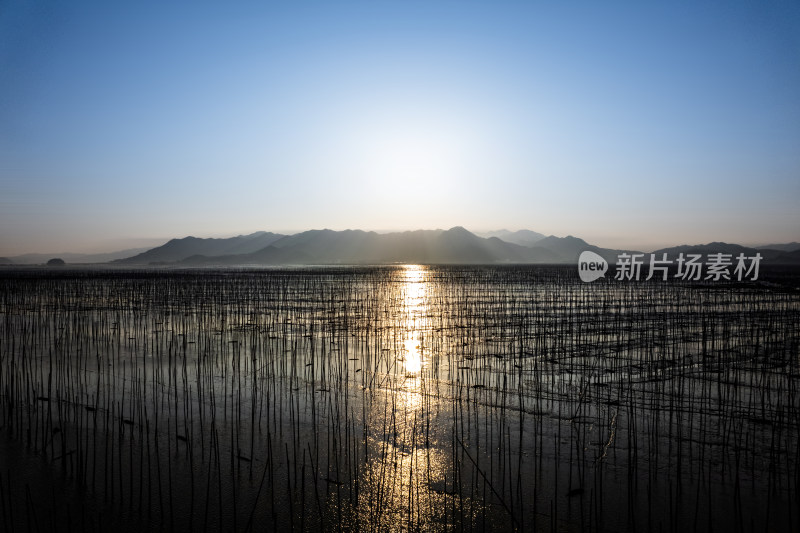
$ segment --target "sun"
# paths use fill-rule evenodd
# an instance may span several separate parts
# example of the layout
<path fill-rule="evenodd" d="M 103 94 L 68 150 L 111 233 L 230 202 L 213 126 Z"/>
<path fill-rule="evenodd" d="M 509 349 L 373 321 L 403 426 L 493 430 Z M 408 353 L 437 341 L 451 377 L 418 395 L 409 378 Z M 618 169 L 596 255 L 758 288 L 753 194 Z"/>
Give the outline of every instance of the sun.
<path fill-rule="evenodd" d="M 381 181 L 398 184 L 402 183 L 414 185 L 435 184 L 441 181 L 451 179 L 454 166 L 451 161 L 451 149 L 441 140 L 427 138 L 423 135 L 409 136 L 386 139 L 376 146 L 373 159 L 373 165 L 374 173 Z"/>
<path fill-rule="evenodd" d="M 463 143 L 458 133 L 449 125 L 431 120 L 411 119 L 404 120 L 393 117 L 385 123 L 375 124 L 371 130 L 360 131 L 359 153 L 358 157 L 361 177 L 373 191 L 402 205 L 425 198 L 434 197 L 457 186 L 463 171 L 464 157 L 462 153 Z"/>

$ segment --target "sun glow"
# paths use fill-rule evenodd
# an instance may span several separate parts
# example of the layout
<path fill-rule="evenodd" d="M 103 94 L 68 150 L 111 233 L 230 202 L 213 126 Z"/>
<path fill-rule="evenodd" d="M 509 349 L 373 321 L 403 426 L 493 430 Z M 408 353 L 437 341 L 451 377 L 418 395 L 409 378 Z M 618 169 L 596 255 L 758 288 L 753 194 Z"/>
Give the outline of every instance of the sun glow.
<path fill-rule="evenodd" d="M 453 126 L 453 122 L 440 117 L 400 116 L 398 111 L 363 125 L 356 129 L 353 138 L 353 158 L 357 162 L 358 174 L 364 185 L 371 193 L 392 202 L 392 206 L 401 206 L 406 209 L 423 201 L 435 199 L 456 187 L 465 174 L 464 161 L 470 156 L 466 153 L 466 141 L 463 133 Z"/>
<path fill-rule="evenodd" d="M 451 149 L 441 140 L 409 135 L 404 137 L 394 138 L 387 138 L 376 145 L 371 164 L 372 170 L 378 178 L 396 183 L 401 182 L 409 182 L 419 184 L 432 180 L 449 179 L 453 173 L 453 165 L 450 153 Z"/>
<path fill-rule="evenodd" d="M 419 373 L 422 367 L 422 360 L 419 351 L 419 341 L 415 338 L 411 338 L 404 341 L 405 350 L 406 352 L 404 362 L 406 372 L 410 374 L 415 374 Z"/>

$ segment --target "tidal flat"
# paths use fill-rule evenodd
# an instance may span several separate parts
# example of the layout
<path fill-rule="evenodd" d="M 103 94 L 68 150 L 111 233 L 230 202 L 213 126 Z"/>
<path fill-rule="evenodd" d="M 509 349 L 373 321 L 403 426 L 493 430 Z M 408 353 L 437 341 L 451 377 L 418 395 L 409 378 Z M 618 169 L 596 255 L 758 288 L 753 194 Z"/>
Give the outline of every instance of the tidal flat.
<path fill-rule="evenodd" d="M 179 531 L 282 530 L 409 531 L 787 531 L 800 529 L 800 275 L 793 271 L 767 272 L 756 282 L 614 281 L 581 282 L 573 266 L 399 266 L 248 269 L 7 269 L 0 272 L 0 527 L 4 530 L 156 530 Z"/>

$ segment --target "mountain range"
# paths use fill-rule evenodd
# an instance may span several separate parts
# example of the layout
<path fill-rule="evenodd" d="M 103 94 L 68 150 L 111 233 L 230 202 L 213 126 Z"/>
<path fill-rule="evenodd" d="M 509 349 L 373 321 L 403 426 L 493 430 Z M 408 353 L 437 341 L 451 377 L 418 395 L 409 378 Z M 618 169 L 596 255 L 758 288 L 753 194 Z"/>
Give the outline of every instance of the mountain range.
<path fill-rule="evenodd" d="M 757 253 L 761 255 L 763 262 L 771 264 L 800 264 L 800 244 L 794 243 L 779 245 L 775 248 L 764 247 L 752 248 L 739 245 L 721 242 L 713 242 L 705 245 L 685 245 L 657 250 L 653 252 L 658 257 L 667 252 L 667 258 L 674 257 L 681 253 L 688 254 L 699 254 L 703 256 L 719 253 L 729 254 L 734 258 L 741 254 L 751 258 Z"/>
<path fill-rule="evenodd" d="M 223 239 L 200 239 L 193 237 L 172 240 L 161 246 L 115 262 L 124 265 L 168 264 L 186 266 L 312 264 L 376 264 L 399 263 L 445 264 L 536 263 L 576 263 L 582 251 L 592 251 L 614 264 L 621 253 L 642 253 L 637 251 L 600 248 L 574 236 L 561 237 L 549 236 L 527 230 L 512 232 L 504 230 L 477 235 L 461 227 L 454 227 L 447 230 L 421 230 L 380 234 L 359 230 L 312 230 L 292 235 L 285 235 L 263 232 Z M 800 264 L 800 244 L 794 243 L 761 249 L 750 248 L 734 244 L 716 242 L 705 245 L 686 245 L 654 251 L 676 258 L 678 253 L 729 253 L 735 255 L 743 253 L 750 258 L 760 252 L 764 260 L 773 263 Z"/>
<path fill-rule="evenodd" d="M 181 261 L 192 256 L 203 256 L 208 257 L 231 256 L 250 254 L 258 251 L 285 237 L 284 235 L 261 231 L 255 233 L 228 238 L 198 238 L 191 236 L 178 239 L 172 239 L 163 245 L 126 258 L 122 258 L 114 262 L 133 264 L 167 263 Z"/>
<path fill-rule="evenodd" d="M 409 263 L 436 264 L 553 263 L 575 264 L 583 251 L 593 251 L 614 264 L 619 254 L 643 252 L 600 248 L 574 236 L 561 237 L 547 236 L 530 230 L 510 231 L 504 230 L 475 234 L 461 227 L 454 227 L 447 230 L 423 230 L 387 233 L 357 230 L 334 231 L 328 229 L 307 231 L 290 236 L 263 231 L 229 238 L 207 238 L 187 237 L 173 239 L 158 247 L 147 249 L 134 249 L 106 254 L 60 254 L 67 263 L 110 263 L 121 266 L 172 265 L 179 266 L 250 265 L 372 264 Z M 759 252 L 766 264 L 800 264 L 800 243 L 778 244 L 755 248 L 720 242 L 713 242 L 708 244 L 684 245 L 656 250 L 659 259 L 664 252 L 673 260 L 681 253 L 706 255 L 716 253 L 731 254 L 734 258 L 743 252 L 749 258 Z M 54 255 L 29 254 L 10 258 L 0 258 L 0 264 L 42 264 Z"/>
<path fill-rule="evenodd" d="M 540 233 L 525 229 L 512 232 L 504 229 L 490 232 L 476 233 L 476 235 L 486 238 L 496 237 L 506 242 L 516 244 L 523 246 L 531 246 L 545 238 L 546 236 Z"/>
<path fill-rule="evenodd" d="M 495 237 L 481 238 L 459 226 L 446 230 L 420 230 L 382 234 L 358 230 L 333 231 L 328 229 L 308 231 L 293 235 L 269 235 L 264 245 L 255 249 L 224 253 L 209 253 L 209 239 L 186 238 L 173 240 L 158 248 L 117 262 L 123 264 L 160 264 L 177 262 L 186 266 L 252 264 L 374 264 L 404 262 L 441 264 L 448 263 L 476 264 L 501 262 L 514 263 L 539 263 L 562 262 L 562 257 L 543 247 L 533 248 L 507 242 Z M 253 236 L 241 236 L 231 239 L 238 242 L 244 239 L 251 241 Z"/>

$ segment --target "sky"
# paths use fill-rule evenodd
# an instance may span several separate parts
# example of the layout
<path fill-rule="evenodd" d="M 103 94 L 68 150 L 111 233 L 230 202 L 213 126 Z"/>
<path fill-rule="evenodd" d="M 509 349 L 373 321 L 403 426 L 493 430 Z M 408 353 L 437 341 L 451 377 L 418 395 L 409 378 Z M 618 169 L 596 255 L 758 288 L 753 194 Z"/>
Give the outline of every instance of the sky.
<path fill-rule="evenodd" d="M 0 11 L 0 256 L 49 251 L 101 252 L 185 236 L 219 237 L 264 230 L 285 233 L 324 228 L 387 231 L 463 227 L 475 231 L 528 229 L 557 236 L 576 235 L 598 246 L 653 249 L 661 246 L 715 241 L 760 244 L 800 241 L 800 4 L 796 2 L 506 2 L 502 1 L 240 2 L 71 2 L 5 0 Z"/>

